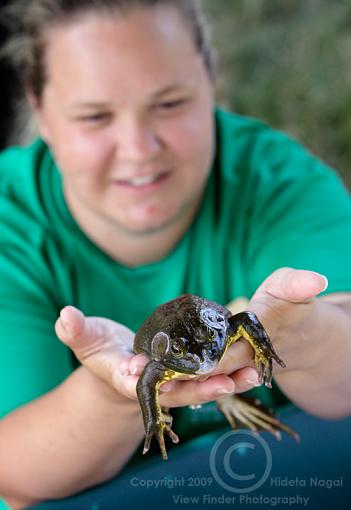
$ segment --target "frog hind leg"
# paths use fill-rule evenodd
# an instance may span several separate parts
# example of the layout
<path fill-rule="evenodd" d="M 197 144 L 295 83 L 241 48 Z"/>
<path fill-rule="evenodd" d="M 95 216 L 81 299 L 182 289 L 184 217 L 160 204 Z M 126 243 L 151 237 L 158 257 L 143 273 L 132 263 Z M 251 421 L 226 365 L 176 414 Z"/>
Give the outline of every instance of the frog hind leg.
<path fill-rule="evenodd" d="M 240 428 L 248 428 L 254 433 L 261 431 L 268 431 L 279 440 L 281 439 L 281 431 L 284 431 L 295 439 L 295 441 L 299 441 L 299 435 L 291 428 L 277 419 L 272 409 L 264 407 L 258 399 L 236 395 L 227 395 L 215 400 L 219 409 L 225 416 L 233 429 Z"/>
<path fill-rule="evenodd" d="M 261 383 L 264 383 L 267 387 L 271 387 L 272 373 L 272 359 L 274 359 L 280 366 L 285 367 L 284 362 L 279 358 L 274 349 L 270 339 L 263 326 L 260 322 L 255 314 L 251 312 L 245 311 L 231 316 L 228 320 L 230 325 L 229 336 L 229 345 L 242 338 L 248 341 L 254 350 L 254 363 L 260 374 Z"/>
<path fill-rule="evenodd" d="M 158 390 L 160 385 L 166 381 L 172 379 L 172 372 L 164 368 L 156 361 L 152 360 L 145 366 L 144 370 L 139 379 L 137 385 L 137 395 L 142 412 L 146 437 L 145 438 L 143 454 L 147 453 L 150 447 L 152 437 L 155 436 L 159 444 L 163 460 L 168 459 L 165 445 L 164 434 L 166 433 L 175 444 L 179 441 L 178 436 L 171 430 L 172 422 L 172 417 L 169 413 L 167 408 L 162 409 L 158 400 Z"/>

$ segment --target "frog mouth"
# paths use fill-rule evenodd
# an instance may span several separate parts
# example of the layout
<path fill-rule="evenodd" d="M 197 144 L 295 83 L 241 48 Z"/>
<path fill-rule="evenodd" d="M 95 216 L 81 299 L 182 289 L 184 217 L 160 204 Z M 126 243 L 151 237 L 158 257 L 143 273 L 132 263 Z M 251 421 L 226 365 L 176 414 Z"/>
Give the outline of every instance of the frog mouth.
<path fill-rule="evenodd" d="M 218 364 L 218 360 L 211 359 L 208 354 L 208 352 L 204 349 L 203 348 L 201 355 L 201 357 L 197 355 L 194 355 L 199 364 L 199 367 L 195 372 L 196 375 L 202 375 L 207 374 L 213 371 Z"/>

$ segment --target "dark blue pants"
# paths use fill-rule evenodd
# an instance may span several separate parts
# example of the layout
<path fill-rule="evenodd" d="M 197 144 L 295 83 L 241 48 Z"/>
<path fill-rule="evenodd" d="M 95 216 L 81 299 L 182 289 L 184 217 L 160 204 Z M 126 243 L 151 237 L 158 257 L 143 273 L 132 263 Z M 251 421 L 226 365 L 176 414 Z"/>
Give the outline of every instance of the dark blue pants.
<path fill-rule="evenodd" d="M 344 510 L 351 509 L 351 418 L 335 421 L 317 419 L 293 407 L 287 407 L 280 412 L 280 418 L 300 433 L 301 442 L 297 443 L 284 434 L 280 442 L 265 432 L 258 437 L 242 430 L 234 433 L 228 428 L 199 437 L 187 443 L 176 445 L 170 452 L 168 462 L 158 457 L 145 458 L 145 462 L 136 466 L 129 466 L 117 477 L 111 481 L 67 499 L 43 503 L 31 508 L 37 510 L 129 510 L 149 508 L 176 509 L 193 508 L 198 509 L 214 507 L 219 508 L 263 508 L 325 510 L 333 508 Z"/>

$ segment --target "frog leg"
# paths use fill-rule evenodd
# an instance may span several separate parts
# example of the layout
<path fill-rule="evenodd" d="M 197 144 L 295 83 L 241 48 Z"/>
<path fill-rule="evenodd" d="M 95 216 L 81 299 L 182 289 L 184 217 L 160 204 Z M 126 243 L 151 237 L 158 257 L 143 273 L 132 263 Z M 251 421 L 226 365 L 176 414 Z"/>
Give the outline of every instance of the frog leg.
<path fill-rule="evenodd" d="M 268 431 L 280 441 L 281 435 L 280 431 L 284 431 L 293 437 L 297 441 L 299 441 L 299 435 L 291 428 L 277 419 L 274 414 L 273 410 L 265 407 L 261 403 L 258 399 L 254 399 L 240 395 L 229 395 L 218 398 L 216 402 L 219 409 L 225 416 L 233 429 L 240 427 L 248 428 L 254 433 L 261 431 Z"/>
<path fill-rule="evenodd" d="M 243 338 L 248 341 L 254 350 L 254 355 L 253 359 L 256 367 L 259 370 L 261 383 L 264 383 L 267 387 L 271 387 L 272 373 L 272 359 L 274 359 L 280 366 L 285 367 L 284 362 L 278 357 L 268 336 L 263 326 L 260 322 L 255 314 L 249 311 L 245 311 L 231 316 L 228 320 L 230 325 L 228 336 L 229 339 L 228 346 L 241 338 Z"/>
<path fill-rule="evenodd" d="M 167 459 L 167 455 L 164 438 L 164 434 L 167 433 L 175 444 L 179 441 L 178 436 L 171 430 L 172 418 L 167 409 L 162 409 L 158 400 L 158 389 L 162 383 L 172 379 L 175 374 L 173 371 L 166 369 L 157 361 L 151 360 L 145 367 L 143 372 L 140 377 L 137 384 L 137 393 L 143 416 L 144 426 L 146 435 L 143 452 L 144 455 L 149 449 L 153 435 L 157 438 L 161 451 L 163 459 Z"/>

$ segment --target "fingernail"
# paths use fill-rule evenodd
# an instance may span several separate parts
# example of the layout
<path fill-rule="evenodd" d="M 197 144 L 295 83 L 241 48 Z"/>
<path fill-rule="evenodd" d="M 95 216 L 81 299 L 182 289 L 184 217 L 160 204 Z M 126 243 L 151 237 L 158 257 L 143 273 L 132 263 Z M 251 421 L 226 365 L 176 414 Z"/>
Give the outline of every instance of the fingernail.
<path fill-rule="evenodd" d="M 140 375 L 142 373 L 143 369 L 142 367 L 138 366 L 135 367 L 131 370 L 129 371 L 130 375 Z"/>
<path fill-rule="evenodd" d="M 262 383 L 257 379 L 247 379 L 246 381 L 249 385 L 253 385 L 251 386 L 257 387 L 261 386 Z"/>
<path fill-rule="evenodd" d="M 215 392 L 216 395 L 221 396 L 219 395 L 232 394 L 234 391 L 231 389 L 225 388 L 219 387 L 221 388 L 217 388 L 217 390 Z"/>
<path fill-rule="evenodd" d="M 326 276 L 322 274 L 315 271 L 311 271 L 315 274 L 322 278 L 323 278 L 324 282 L 324 286 L 322 291 L 320 292 L 322 292 L 327 289 L 328 285 L 328 280 Z"/>
<path fill-rule="evenodd" d="M 63 328 L 67 333 L 72 334 L 73 332 L 73 330 L 70 324 L 64 320 L 63 319 L 61 316 L 61 323 L 63 327 Z"/>
<path fill-rule="evenodd" d="M 320 275 L 324 280 L 325 282 L 324 287 L 322 291 L 322 292 L 326 290 L 328 286 L 328 282 L 329 284 L 327 277 L 324 275 L 320 274 Z"/>

